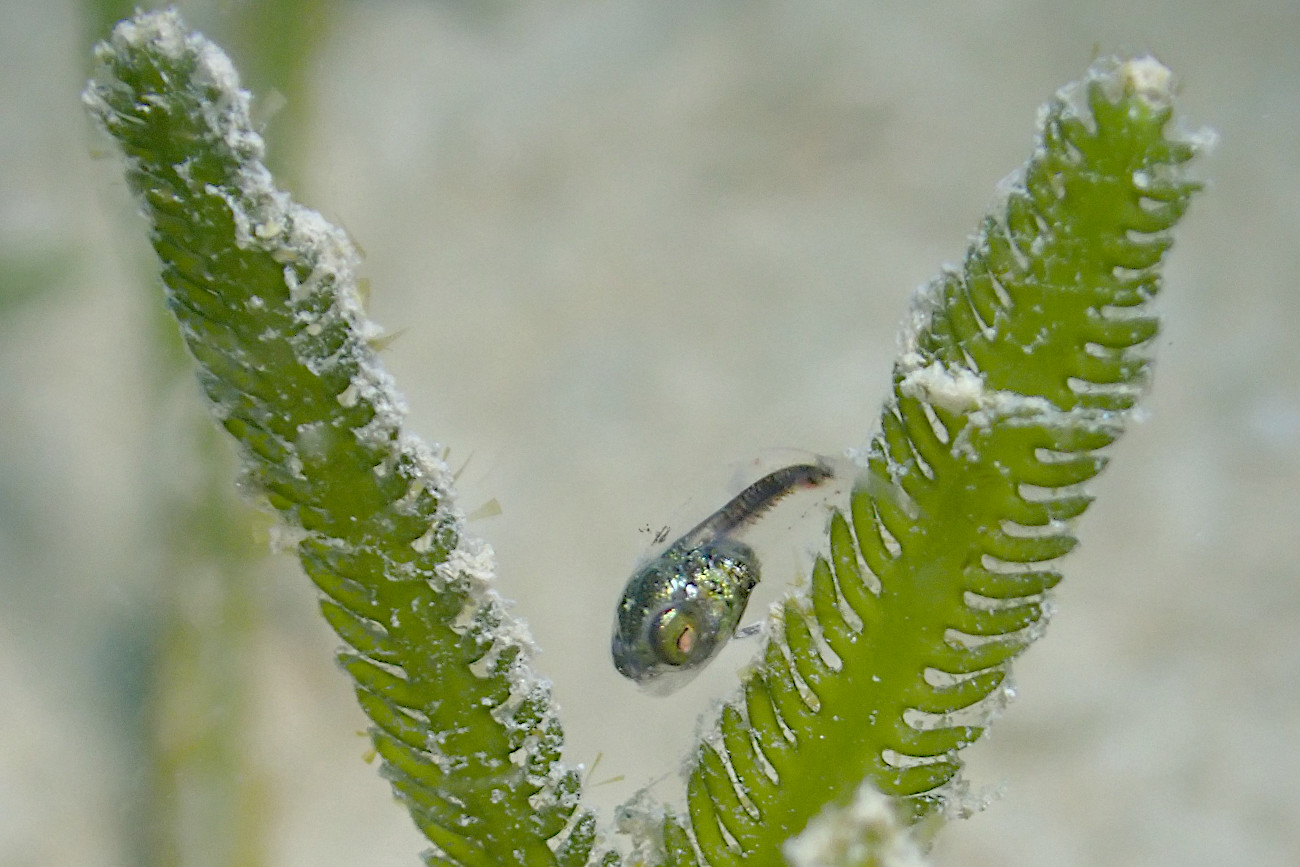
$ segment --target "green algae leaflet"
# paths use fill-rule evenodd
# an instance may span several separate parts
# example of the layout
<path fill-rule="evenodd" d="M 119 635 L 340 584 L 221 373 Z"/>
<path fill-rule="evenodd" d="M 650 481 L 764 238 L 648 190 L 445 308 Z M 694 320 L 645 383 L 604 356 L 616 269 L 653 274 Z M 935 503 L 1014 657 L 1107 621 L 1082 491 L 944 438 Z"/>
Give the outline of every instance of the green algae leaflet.
<path fill-rule="evenodd" d="M 615 669 L 655 694 L 668 694 L 683 685 L 716 657 L 737 629 L 751 593 L 761 577 L 759 559 L 751 547 L 737 538 L 736 533 L 759 519 L 776 502 L 797 489 L 817 487 L 835 475 L 826 461 L 788 466 L 764 476 L 674 542 L 658 556 L 638 569 L 629 579 L 617 607 L 611 646 Z"/>

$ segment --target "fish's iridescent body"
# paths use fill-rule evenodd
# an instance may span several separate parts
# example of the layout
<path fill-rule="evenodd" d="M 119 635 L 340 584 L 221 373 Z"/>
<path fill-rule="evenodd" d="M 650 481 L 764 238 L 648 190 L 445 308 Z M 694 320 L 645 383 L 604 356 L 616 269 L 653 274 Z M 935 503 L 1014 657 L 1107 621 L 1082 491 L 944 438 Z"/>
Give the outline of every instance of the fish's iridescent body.
<path fill-rule="evenodd" d="M 663 695 L 681 686 L 715 657 L 737 629 L 751 593 L 761 576 L 759 559 L 752 548 L 732 535 L 757 519 L 783 497 L 799 487 L 815 487 L 834 475 L 825 463 L 792 465 L 762 477 L 632 575 L 617 606 L 611 647 L 615 666 L 622 675 Z"/>

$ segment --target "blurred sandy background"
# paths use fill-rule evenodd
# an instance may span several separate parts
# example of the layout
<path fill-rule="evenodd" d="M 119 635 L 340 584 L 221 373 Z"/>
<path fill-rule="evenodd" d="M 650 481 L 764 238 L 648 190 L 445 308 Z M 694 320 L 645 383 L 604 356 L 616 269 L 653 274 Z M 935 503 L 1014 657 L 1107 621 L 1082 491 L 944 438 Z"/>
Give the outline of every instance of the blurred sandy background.
<path fill-rule="evenodd" d="M 909 291 L 961 253 L 997 182 L 1028 155 L 1036 108 L 1100 52 L 1154 52 L 1181 77 L 1185 118 L 1218 129 L 1221 147 L 1197 169 L 1212 182 L 1180 229 L 1168 274 L 1154 393 L 1099 484 L 1048 635 L 1015 669 L 1020 698 L 970 756 L 971 783 L 1003 792 L 981 816 L 945 828 L 933 857 L 938 865 L 1288 865 L 1300 850 L 1300 530 L 1300 297 L 1294 289 L 1300 268 L 1300 6 L 1293 1 L 1143 2 L 997 2 L 333 3 L 310 63 L 291 159 L 294 195 L 344 225 L 366 249 L 375 320 L 403 333 L 386 355 L 421 435 L 450 446 L 466 510 L 496 497 L 504 514 L 471 525 L 497 549 L 504 592 L 531 623 L 564 713 L 571 761 L 597 765 L 591 795 L 606 809 L 677 765 L 692 739 L 697 715 L 732 677 L 721 665 L 673 699 L 645 698 L 614 674 L 606 652 L 612 604 L 654 528 L 694 501 L 695 516 L 719 504 L 735 464 L 785 446 L 832 454 L 862 442 L 873 426 Z M 160 385 L 158 290 L 140 222 L 104 140 L 91 132 L 78 101 L 93 17 L 73 3 L 2 0 L 0 37 L 0 553 L 0 866 L 142 864 L 139 830 L 151 655 L 175 554 L 159 553 L 159 498 L 195 489 L 192 454 L 168 430 L 198 402 L 192 384 Z M 251 728 L 236 735 L 256 784 L 264 864 L 415 865 L 422 842 L 364 757 L 363 726 L 307 581 L 283 554 L 256 568 L 256 625 L 245 647 L 258 675 L 240 702 Z M 191 23 L 215 33 L 240 3 L 186 10 Z M 180 701 L 177 714 L 218 718 L 229 708 Z M 212 621 L 201 590 L 192 617 Z"/>

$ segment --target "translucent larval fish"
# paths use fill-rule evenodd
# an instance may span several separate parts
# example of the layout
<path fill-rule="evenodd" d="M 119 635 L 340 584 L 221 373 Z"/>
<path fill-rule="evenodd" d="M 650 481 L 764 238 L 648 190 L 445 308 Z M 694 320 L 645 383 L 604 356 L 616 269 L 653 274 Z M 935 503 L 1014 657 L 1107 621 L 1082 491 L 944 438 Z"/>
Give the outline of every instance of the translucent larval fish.
<path fill-rule="evenodd" d="M 788 466 L 762 477 L 631 575 L 617 608 L 611 645 L 615 667 L 621 674 L 662 695 L 677 689 L 712 660 L 735 633 L 752 591 L 760 579 L 760 563 L 753 549 L 733 535 L 756 520 L 783 497 L 797 489 L 819 486 L 836 475 L 826 461 Z"/>

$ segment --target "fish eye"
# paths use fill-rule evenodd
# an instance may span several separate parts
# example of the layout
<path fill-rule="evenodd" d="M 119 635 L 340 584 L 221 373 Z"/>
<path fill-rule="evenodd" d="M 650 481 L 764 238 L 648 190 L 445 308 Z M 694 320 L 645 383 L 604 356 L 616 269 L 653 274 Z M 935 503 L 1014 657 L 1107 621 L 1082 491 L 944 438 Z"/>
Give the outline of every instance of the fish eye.
<path fill-rule="evenodd" d="M 702 641 L 700 626 L 697 617 L 676 607 L 669 607 L 655 617 L 650 628 L 651 640 L 657 656 L 665 663 L 674 666 L 682 666 L 688 664 L 693 658 Z"/>

